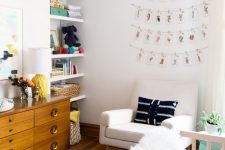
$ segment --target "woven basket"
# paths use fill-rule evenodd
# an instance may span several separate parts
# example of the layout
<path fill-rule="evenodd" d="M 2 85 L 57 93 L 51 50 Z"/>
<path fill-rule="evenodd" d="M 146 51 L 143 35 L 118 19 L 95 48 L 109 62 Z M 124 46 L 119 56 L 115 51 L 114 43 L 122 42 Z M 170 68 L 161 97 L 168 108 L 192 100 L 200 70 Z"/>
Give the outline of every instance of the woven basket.
<path fill-rule="evenodd" d="M 75 97 L 79 96 L 80 92 L 80 85 L 78 84 L 66 84 L 64 85 L 56 86 L 52 86 L 51 89 L 51 94 L 57 96 L 62 95 L 71 97 Z"/>

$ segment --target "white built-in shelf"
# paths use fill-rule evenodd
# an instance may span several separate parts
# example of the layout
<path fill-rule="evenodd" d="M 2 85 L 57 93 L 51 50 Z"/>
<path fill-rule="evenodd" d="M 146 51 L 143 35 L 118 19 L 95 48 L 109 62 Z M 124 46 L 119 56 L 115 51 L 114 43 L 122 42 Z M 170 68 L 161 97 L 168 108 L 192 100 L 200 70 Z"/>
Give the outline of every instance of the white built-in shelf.
<path fill-rule="evenodd" d="M 78 57 L 82 57 L 85 55 L 83 54 L 52 54 L 52 59 L 66 58 L 73 58 Z"/>
<path fill-rule="evenodd" d="M 51 82 L 59 81 L 64 80 L 76 78 L 82 77 L 85 75 L 83 73 L 80 73 L 72 75 L 60 76 L 52 77 L 51 80 Z"/>
<path fill-rule="evenodd" d="M 81 100 L 86 98 L 86 95 L 81 95 L 77 97 L 75 97 L 70 99 L 70 102 L 73 102 Z"/>
<path fill-rule="evenodd" d="M 73 22 L 84 22 L 84 20 L 79 18 L 66 17 L 62 16 L 52 15 L 50 15 L 50 18 L 54 20 L 68 21 Z"/>

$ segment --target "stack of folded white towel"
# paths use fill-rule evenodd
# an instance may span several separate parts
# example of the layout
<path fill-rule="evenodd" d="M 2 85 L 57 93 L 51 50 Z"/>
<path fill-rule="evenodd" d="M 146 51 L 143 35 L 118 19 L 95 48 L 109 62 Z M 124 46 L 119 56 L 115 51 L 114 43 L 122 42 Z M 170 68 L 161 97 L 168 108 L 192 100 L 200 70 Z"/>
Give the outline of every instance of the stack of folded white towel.
<path fill-rule="evenodd" d="M 81 18 L 81 8 L 82 7 L 73 5 L 69 5 L 67 6 L 69 17 L 76 18 Z"/>

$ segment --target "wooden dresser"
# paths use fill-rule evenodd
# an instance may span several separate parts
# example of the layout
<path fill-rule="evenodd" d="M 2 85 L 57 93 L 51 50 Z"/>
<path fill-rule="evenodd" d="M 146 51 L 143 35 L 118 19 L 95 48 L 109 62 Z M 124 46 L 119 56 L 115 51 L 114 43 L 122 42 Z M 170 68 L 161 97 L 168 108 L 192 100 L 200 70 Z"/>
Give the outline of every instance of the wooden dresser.
<path fill-rule="evenodd" d="M 42 99 L 37 102 L 31 99 L 25 102 L 21 103 L 20 100 L 14 99 L 15 105 L 13 110 L 6 112 L 0 114 L 0 150 L 65 150 L 69 148 L 69 132 L 70 128 L 69 124 L 70 100 L 68 97 L 59 96 L 61 97 L 52 97 L 48 96 L 47 98 Z"/>

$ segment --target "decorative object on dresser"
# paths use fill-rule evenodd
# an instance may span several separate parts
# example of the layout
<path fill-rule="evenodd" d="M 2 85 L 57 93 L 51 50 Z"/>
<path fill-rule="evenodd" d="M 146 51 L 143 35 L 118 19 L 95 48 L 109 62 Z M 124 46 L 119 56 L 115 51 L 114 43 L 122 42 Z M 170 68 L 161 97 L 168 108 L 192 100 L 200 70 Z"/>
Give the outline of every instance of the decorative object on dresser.
<path fill-rule="evenodd" d="M 20 87 L 21 92 L 20 97 L 21 100 L 27 100 L 28 98 L 28 87 L 34 88 L 33 87 L 35 86 L 33 82 L 27 78 L 25 77 L 20 77 L 18 78 L 15 74 L 13 78 L 13 76 L 8 77 L 9 80 L 12 81 L 12 85 L 15 86 Z"/>
<path fill-rule="evenodd" d="M 69 146 L 69 137 L 70 127 L 69 123 L 70 121 L 69 115 L 70 111 L 70 99 L 64 96 L 56 97 L 52 97 L 48 96 L 43 100 L 35 101 L 31 99 L 28 100 L 28 103 L 21 104 L 19 99 L 14 100 L 15 105 L 13 110 L 6 112 L 0 114 L 0 127 L 2 132 L 0 132 L 0 149 L 15 149 L 22 150 L 26 149 L 43 150 L 54 150 L 58 149 L 63 150 L 67 150 Z"/>
<path fill-rule="evenodd" d="M 50 77 L 51 63 L 50 59 L 51 57 L 51 53 L 50 49 L 46 48 L 33 48 L 29 50 L 29 59 L 31 59 L 30 62 L 32 62 L 29 66 L 27 72 L 30 74 L 36 74 L 32 79 L 32 81 L 39 90 L 39 95 L 40 97 L 44 97 L 46 96 L 48 92 L 49 84 L 48 77 Z"/>
<path fill-rule="evenodd" d="M 14 103 L 13 99 L 3 98 L 1 98 L 0 101 L 0 113 L 3 112 L 8 111 L 12 109 L 13 109 L 14 105 Z"/>

